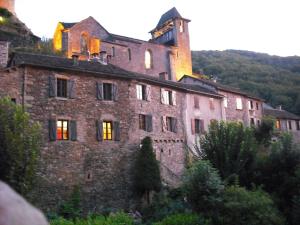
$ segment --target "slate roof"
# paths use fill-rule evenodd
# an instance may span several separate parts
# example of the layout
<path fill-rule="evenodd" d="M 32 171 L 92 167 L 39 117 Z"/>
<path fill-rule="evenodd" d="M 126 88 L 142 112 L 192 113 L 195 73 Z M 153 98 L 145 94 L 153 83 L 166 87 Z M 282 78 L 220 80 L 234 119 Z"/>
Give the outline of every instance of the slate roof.
<path fill-rule="evenodd" d="M 273 109 L 271 109 L 267 108 L 269 109 L 264 109 L 264 114 L 267 115 L 272 116 L 279 119 L 285 119 L 300 120 L 300 117 L 296 115 L 285 110 Z"/>
<path fill-rule="evenodd" d="M 78 23 L 73 23 L 59 22 L 65 27 L 63 28 L 68 29 L 72 27 Z"/>
<path fill-rule="evenodd" d="M 160 28 L 165 23 L 170 20 L 177 18 L 182 18 L 182 17 L 175 7 L 174 7 L 162 15 L 156 27 L 156 28 Z"/>
<path fill-rule="evenodd" d="M 164 80 L 148 75 L 130 72 L 118 67 L 111 64 L 104 65 L 99 62 L 87 61 L 79 61 L 78 65 L 74 65 L 73 61 L 74 60 L 62 57 L 20 52 L 15 52 L 12 57 L 9 63 L 9 67 L 25 65 L 29 66 L 33 66 L 45 68 L 54 70 L 67 71 L 81 72 L 91 74 L 104 76 L 109 77 L 125 79 L 132 79 L 150 83 L 171 88 L 181 89 L 182 91 L 195 92 L 200 93 L 204 95 L 212 96 L 218 98 L 222 98 L 223 96 L 213 91 L 199 86 Z"/>

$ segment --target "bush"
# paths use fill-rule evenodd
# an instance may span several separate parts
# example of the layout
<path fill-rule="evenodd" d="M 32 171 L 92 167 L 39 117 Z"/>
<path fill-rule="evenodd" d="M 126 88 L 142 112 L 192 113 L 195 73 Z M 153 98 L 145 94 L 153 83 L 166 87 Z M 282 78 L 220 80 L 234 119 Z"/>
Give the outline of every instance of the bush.
<path fill-rule="evenodd" d="M 218 222 L 224 225 L 243 225 L 247 224 L 256 225 L 280 225 L 284 224 L 284 222 L 275 206 L 270 196 L 261 190 L 252 191 L 248 191 L 244 188 L 236 186 L 232 186 L 225 189 L 223 197 L 223 205 L 221 211 L 220 209 L 221 215 Z"/>
<path fill-rule="evenodd" d="M 254 130 L 255 137 L 258 142 L 259 143 L 264 145 L 267 146 L 269 145 L 274 132 L 275 120 L 273 117 L 271 117 L 265 116 L 267 117 L 263 117 L 261 124 Z"/>
<path fill-rule="evenodd" d="M 210 222 L 202 218 L 197 215 L 193 214 L 176 214 L 167 217 L 160 222 L 154 223 L 154 225 L 209 225 L 210 223 Z"/>
<path fill-rule="evenodd" d="M 65 218 L 72 218 L 72 219 L 80 217 L 82 212 L 80 204 L 81 200 L 81 195 L 79 186 L 75 186 L 68 201 L 64 202 L 60 207 L 59 211 L 59 215 L 63 216 Z"/>
<path fill-rule="evenodd" d="M 209 213 L 214 210 L 221 200 L 220 196 L 222 191 L 224 187 L 222 183 L 221 179 L 216 169 L 212 167 L 209 161 L 201 161 L 203 160 L 197 162 L 188 169 L 184 177 L 184 181 L 183 188 L 188 200 L 192 207 L 195 211 L 200 212 Z"/>

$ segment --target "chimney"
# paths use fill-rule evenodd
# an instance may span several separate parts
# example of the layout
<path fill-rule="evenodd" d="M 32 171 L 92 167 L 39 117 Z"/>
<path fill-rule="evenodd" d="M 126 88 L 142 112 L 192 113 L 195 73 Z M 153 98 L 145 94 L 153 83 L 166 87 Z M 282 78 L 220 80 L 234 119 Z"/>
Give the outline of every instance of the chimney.
<path fill-rule="evenodd" d="M 107 52 L 105 51 L 101 51 L 100 54 L 100 63 L 104 64 L 102 65 L 107 65 Z"/>
<path fill-rule="evenodd" d="M 0 41 L 0 68 L 6 67 L 8 62 L 8 56 L 9 46 L 9 42 L 4 41 Z"/>
<path fill-rule="evenodd" d="M 73 54 L 72 57 L 73 62 L 73 66 L 78 66 L 79 64 L 79 55 L 77 54 Z"/>

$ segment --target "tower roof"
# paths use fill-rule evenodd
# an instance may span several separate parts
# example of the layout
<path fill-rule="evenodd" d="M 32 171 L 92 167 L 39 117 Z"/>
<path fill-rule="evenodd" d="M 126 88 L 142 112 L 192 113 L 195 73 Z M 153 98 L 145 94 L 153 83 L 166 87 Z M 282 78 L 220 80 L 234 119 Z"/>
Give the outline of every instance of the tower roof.
<path fill-rule="evenodd" d="M 68 29 L 72 27 L 76 24 L 78 23 L 73 23 L 59 22 L 65 27 L 63 28 Z"/>

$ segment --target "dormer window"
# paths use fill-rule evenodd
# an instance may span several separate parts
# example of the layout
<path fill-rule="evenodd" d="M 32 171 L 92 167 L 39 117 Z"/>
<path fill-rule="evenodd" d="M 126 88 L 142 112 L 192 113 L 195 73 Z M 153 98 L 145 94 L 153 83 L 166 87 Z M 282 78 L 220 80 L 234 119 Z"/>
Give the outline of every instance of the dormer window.
<path fill-rule="evenodd" d="M 152 52 L 150 50 L 146 50 L 145 53 L 145 68 L 147 69 L 151 69 L 153 67 Z"/>

